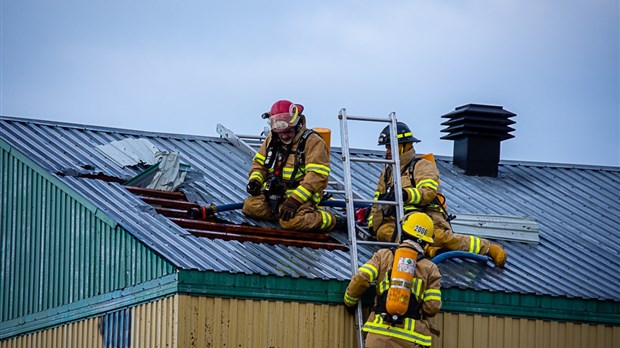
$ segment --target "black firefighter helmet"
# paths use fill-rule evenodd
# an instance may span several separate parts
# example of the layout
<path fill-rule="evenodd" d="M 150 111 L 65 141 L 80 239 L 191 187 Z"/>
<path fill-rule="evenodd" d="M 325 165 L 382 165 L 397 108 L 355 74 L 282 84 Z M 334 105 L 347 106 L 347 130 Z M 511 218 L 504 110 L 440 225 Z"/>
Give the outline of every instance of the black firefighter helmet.
<path fill-rule="evenodd" d="M 421 141 L 414 137 L 409 127 L 405 123 L 401 122 L 397 122 L 397 133 L 398 143 L 417 143 Z M 379 135 L 378 140 L 378 145 L 382 146 L 383 145 L 390 145 L 390 126 L 388 125 L 383 129 Z"/>

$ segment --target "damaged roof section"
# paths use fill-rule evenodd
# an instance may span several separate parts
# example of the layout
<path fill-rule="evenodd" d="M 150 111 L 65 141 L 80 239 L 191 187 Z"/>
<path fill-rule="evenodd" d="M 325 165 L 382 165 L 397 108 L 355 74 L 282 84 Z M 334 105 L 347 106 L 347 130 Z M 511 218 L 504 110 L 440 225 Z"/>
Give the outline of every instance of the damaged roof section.
<path fill-rule="evenodd" d="M 179 158 L 179 153 L 163 152 L 157 152 L 157 162 L 132 179 L 129 180 L 124 184 L 132 186 L 142 187 L 150 189 L 168 191 L 176 191 L 185 180 L 190 166 L 185 164 L 181 164 Z"/>
<path fill-rule="evenodd" d="M 117 164 L 122 167 L 132 166 L 141 164 L 150 165 L 157 163 L 157 154 L 161 151 L 147 139 L 141 138 L 126 138 L 124 139 L 110 142 L 106 144 L 94 146 L 97 150 L 104 154 Z"/>
<path fill-rule="evenodd" d="M 126 189 L 148 204 L 152 206 L 156 212 L 164 216 L 196 237 L 204 237 L 212 239 L 247 241 L 270 244 L 278 244 L 290 246 L 317 248 L 331 250 L 347 250 L 347 248 L 327 233 L 302 232 L 255 226 L 230 224 L 230 222 L 217 218 L 212 214 L 205 220 L 197 220 L 188 218 L 187 211 L 192 208 L 199 208 L 198 204 L 188 202 L 182 192 L 169 192 L 138 187 L 126 186 Z"/>
<path fill-rule="evenodd" d="M 149 166 L 143 171 L 124 183 L 128 185 L 166 191 L 175 191 L 185 180 L 190 165 L 180 163 L 180 157 L 178 152 L 164 151 L 159 149 L 147 139 L 143 138 L 126 138 L 124 139 L 110 142 L 106 144 L 94 146 L 96 149 L 104 154 L 121 167 L 144 165 Z"/>

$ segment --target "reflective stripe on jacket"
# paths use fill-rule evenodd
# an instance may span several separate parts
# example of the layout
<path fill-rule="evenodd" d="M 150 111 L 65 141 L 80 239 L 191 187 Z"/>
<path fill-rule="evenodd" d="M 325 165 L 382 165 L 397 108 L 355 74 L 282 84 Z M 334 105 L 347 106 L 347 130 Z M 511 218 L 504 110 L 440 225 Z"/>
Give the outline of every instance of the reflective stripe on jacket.
<path fill-rule="evenodd" d="M 412 287 L 412 300 L 417 300 L 422 303 L 420 307 L 420 321 L 409 318 L 399 325 L 385 324 L 382 317 L 372 312 L 368 321 L 364 326 L 364 331 L 398 338 L 426 346 L 430 345 L 430 330 L 427 318 L 435 316 L 441 308 L 442 304 L 440 286 L 441 275 L 436 265 L 427 259 L 422 257 L 416 264 L 414 281 Z M 390 249 L 379 249 L 366 264 L 361 266 L 351 280 L 345 292 L 344 303 L 349 307 L 355 305 L 363 294 L 370 286 L 371 282 L 376 282 L 376 288 L 375 307 L 378 299 L 383 292 L 388 290 L 389 286 L 387 275 L 388 270 L 392 267 L 394 256 Z M 402 243 L 414 246 L 408 240 Z"/>
<path fill-rule="evenodd" d="M 323 194 L 323 190 L 327 187 L 330 170 L 330 161 L 326 144 L 322 138 L 317 134 L 313 133 L 308 136 L 304 148 L 304 155 L 305 163 L 297 171 L 293 180 L 293 185 L 286 190 L 286 197 L 291 196 L 302 204 L 309 200 L 317 204 L 321 201 Z M 256 179 L 264 184 L 272 173 L 273 169 L 264 167 L 266 157 L 267 148 L 272 138 L 271 132 L 265 140 L 254 157 L 249 174 L 249 179 Z M 303 134 L 306 130 L 305 121 L 305 117 L 299 121 L 303 123 L 298 132 L 293 140 L 293 145 L 289 155 L 282 169 L 282 180 L 287 186 L 295 169 L 296 159 L 295 153 Z"/>
<path fill-rule="evenodd" d="M 430 206 L 430 203 L 436 198 L 439 185 L 439 171 L 434 163 L 424 158 L 420 158 L 415 165 L 413 175 L 415 183 L 410 182 L 409 165 L 415 157 L 415 153 L 414 148 L 400 155 L 401 184 L 403 189 L 408 191 L 409 200 L 404 202 L 403 201 L 405 213 L 421 209 L 423 207 L 427 207 L 440 210 L 439 206 Z M 381 205 L 374 204 L 371 209 L 368 221 L 368 226 L 376 232 L 379 227 L 383 222 L 384 217 Z M 388 187 L 393 185 L 393 179 L 391 174 L 386 178 L 386 169 L 384 168 L 380 175 L 374 197 L 377 201 L 379 196 L 387 191 Z"/>

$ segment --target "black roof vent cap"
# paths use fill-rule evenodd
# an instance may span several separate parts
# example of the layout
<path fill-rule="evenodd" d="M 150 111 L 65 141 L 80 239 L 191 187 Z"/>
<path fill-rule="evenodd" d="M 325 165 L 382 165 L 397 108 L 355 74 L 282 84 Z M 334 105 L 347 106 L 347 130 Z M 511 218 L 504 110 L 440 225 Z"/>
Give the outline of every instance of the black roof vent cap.
<path fill-rule="evenodd" d="M 500 154 L 500 142 L 515 137 L 509 133 L 515 130 L 510 126 L 516 122 L 511 120 L 516 114 L 506 110 L 501 106 L 477 104 L 468 104 L 456 108 L 451 112 L 440 117 L 449 119 L 442 123 L 446 128 L 440 131 L 448 133 L 440 139 L 454 140 L 453 164 L 464 170 L 466 175 L 488 176 L 497 177 Z"/>

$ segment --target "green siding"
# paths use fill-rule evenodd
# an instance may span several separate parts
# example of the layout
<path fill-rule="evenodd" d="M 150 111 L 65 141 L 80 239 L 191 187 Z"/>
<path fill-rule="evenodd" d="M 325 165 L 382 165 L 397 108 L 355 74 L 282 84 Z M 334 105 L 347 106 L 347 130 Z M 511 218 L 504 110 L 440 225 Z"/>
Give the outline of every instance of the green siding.
<path fill-rule="evenodd" d="M 544 319 L 556 321 L 565 321 L 588 322 L 620 325 L 620 302 L 615 301 L 591 300 L 543 295 L 496 293 L 454 288 L 442 289 L 444 301 L 443 310 L 455 313 L 480 314 L 488 315 L 514 317 Z"/>
<path fill-rule="evenodd" d="M 129 287 L 93 297 L 51 309 L 39 312 L 4 322 L 0 326 L 0 340 L 44 329 L 50 328 L 91 317 L 95 317 L 148 302 L 154 301 L 160 298 L 173 295 L 177 292 L 177 274 L 173 273 L 157 279 L 145 282 L 133 287 Z"/>
<path fill-rule="evenodd" d="M 0 269 L 0 323 L 62 306 L 142 283 L 174 272 L 174 268 L 135 239 L 126 231 L 55 177 L 45 171 L 4 142 L 0 141 L 0 183 L 1 187 L 0 208 L 1 217 L 0 246 L 1 250 Z"/>
<path fill-rule="evenodd" d="M 526 318 L 560 321 L 585 322 L 603 324 L 620 325 L 620 302 L 520 294 L 496 293 L 452 288 L 442 289 L 443 312 Z M 271 276 L 189 271 L 180 271 L 178 288 L 180 293 L 217 297 L 279 300 L 284 301 L 326 303 L 342 305 L 344 292 L 349 282 L 340 281 L 298 278 L 297 279 Z M 366 305 L 370 305 L 374 297 L 375 290 L 373 286 L 364 294 L 363 301 Z"/>

